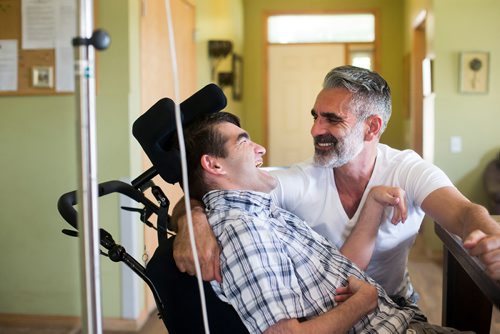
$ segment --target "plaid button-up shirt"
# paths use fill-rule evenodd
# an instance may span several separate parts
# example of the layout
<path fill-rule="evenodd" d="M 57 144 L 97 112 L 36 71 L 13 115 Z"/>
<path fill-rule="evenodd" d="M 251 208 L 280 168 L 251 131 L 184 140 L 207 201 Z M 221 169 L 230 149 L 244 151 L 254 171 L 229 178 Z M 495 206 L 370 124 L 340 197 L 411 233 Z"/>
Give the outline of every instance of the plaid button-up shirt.
<path fill-rule="evenodd" d="M 346 285 L 348 277 L 352 275 L 376 285 L 379 297 L 378 306 L 375 311 L 365 316 L 351 329 L 349 333 L 404 333 L 415 312 L 411 309 L 399 307 L 388 296 L 383 289 L 345 257 L 324 238 L 315 232 L 303 221 L 296 216 L 275 206 L 268 194 L 246 191 L 211 191 L 204 196 L 203 200 L 206 206 L 209 222 L 222 249 L 220 258 L 223 281 L 221 285 L 212 280 L 212 287 L 219 298 L 231 304 L 240 316 L 250 333 L 261 333 L 281 319 L 305 319 L 312 318 L 328 311 L 336 306 L 334 299 L 337 287 Z"/>

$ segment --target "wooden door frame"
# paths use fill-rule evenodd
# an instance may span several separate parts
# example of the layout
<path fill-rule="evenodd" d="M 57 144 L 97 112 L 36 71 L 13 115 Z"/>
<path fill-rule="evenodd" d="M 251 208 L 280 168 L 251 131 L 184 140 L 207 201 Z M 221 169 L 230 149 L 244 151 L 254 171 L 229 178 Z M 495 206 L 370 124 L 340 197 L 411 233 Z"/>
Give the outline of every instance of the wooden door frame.
<path fill-rule="evenodd" d="M 166 12 L 159 21 L 150 21 L 149 24 L 154 23 L 155 27 L 146 32 L 144 25 L 148 12 L 158 9 L 165 10 L 164 2 L 157 0 L 147 2 L 143 0 L 142 5 L 143 6 L 140 21 L 140 56 L 141 68 L 158 68 L 162 70 L 151 74 L 142 70 L 140 75 L 141 83 L 140 104 L 142 113 L 149 109 L 157 100 L 166 96 L 175 100 L 173 84 L 173 75 L 170 63 L 171 62 L 169 49 L 170 45 L 163 44 L 169 42 Z M 190 96 L 195 90 L 196 73 L 195 44 L 194 38 L 195 22 L 194 16 L 186 18 L 179 6 L 185 6 L 195 13 L 195 0 L 178 0 L 171 3 L 172 16 L 175 36 L 177 64 L 180 80 L 180 101 L 174 101 L 178 103 Z M 162 188 L 171 202 L 170 213 L 178 198 L 182 196 L 179 186 L 166 183 L 159 175 L 152 180 Z M 157 232 L 145 226 L 144 231 L 144 249 L 148 256 L 152 256 L 157 246 Z M 145 284 L 145 308 L 149 313 L 156 308 L 156 303 L 148 287 Z M 152 165 L 143 151 L 142 158 L 143 171 L 147 169 Z M 192 37 L 191 41 L 186 38 L 179 38 L 181 33 L 189 30 L 188 35 Z M 149 193 L 145 194 L 153 201 L 157 201 Z M 157 35 L 149 35 L 151 31 Z M 149 91 L 156 92 L 150 95 Z M 184 25 L 182 30 L 180 24 Z M 164 20 L 166 22 L 158 22 Z"/>
<path fill-rule="evenodd" d="M 411 104 L 410 113 L 411 135 L 411 148 L 423 158 L 424 147 L 423 146 L 423 127 L 424 121 L 423 116 L 424 112 L 422 63 L 426 56 L 426 26 L 427 12 L 422 10 L 417 16 L 412 27 L 412 36 L 411 65 L 411 71 L 410 98 Z"/>

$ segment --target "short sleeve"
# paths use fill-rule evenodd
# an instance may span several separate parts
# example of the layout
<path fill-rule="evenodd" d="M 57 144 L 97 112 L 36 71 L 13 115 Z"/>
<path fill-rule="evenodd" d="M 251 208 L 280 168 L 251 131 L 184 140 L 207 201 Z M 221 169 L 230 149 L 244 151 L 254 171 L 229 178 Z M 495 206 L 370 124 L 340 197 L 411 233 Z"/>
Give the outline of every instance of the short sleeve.
<path fill-rule="evenodd" d="M 425 198 L 433 191 L 445 187 L 455 187 L 448 177 L 440 168 L 429 162 L 421 158 L 416 153 L 412 153 L 400 166 L 403 188 L 408 194 L 412 194 L 413 199 L 417 207 L 420 207 Z"/>

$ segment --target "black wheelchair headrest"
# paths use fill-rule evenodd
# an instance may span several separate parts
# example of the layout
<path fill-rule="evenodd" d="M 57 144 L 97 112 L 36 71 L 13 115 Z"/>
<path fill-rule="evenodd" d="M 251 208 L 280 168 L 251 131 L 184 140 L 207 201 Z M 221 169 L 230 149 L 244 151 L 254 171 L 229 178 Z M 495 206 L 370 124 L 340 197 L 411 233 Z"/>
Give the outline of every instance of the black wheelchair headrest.
<path fill-rule="evenodd" d="M 172 148 L 172 139 L 177 130 L 175 120 L 175 104 L 170 98 L 162 98 L 134 122 L 132 131 L 134 136 L 138 141 L 153 165 L 157 172 L 163 179 L 169 183 L 174 184 L 181 180 L 181 176 L 180 157 L 177 149 Z M 188 124 L 198 117 L 207 114 L 218 112 L 225 108 L 227 104 L 227 100 L 222 90 L 216 84 L 209 84 L 181 103 L 180 107 L 182 123 L 184 126 Z"/>

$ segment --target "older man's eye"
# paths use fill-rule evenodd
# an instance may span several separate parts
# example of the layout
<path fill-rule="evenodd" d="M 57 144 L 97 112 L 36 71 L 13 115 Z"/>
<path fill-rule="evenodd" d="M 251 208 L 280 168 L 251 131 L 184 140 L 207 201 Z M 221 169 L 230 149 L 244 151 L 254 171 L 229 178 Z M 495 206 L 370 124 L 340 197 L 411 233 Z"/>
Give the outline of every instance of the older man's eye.
<path fill-rule="evenodd" d="M 327 120 L 329 123 L 336 124 L 342 121 L 341 119 L 337 118 L 327 118 Z"/>

